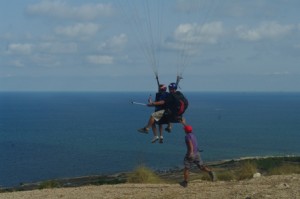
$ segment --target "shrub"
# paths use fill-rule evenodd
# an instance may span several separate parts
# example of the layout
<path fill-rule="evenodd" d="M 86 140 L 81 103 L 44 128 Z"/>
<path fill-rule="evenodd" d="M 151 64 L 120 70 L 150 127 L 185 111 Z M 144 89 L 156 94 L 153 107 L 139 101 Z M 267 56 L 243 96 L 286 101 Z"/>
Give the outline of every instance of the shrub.
<path fill-rule="evenodd" d="M 235 175 L 233 171 L 221 171 L 223 172 L 218 172 L 217 175 L 217 179 L 223 181 L 228 181 L 235 180 L 236 176 L 235 178 Z"/>
<path fill-rule="evenodd" d="M 287 164 L 288 163 L 284 164 L 278 167 L 273 168 L 269 171 L 269 175 L 277 175 L 290 174 L 297 173 L 295 174 L 300 174 L 300 167 L 299 165 Z"/>
<path fill-rule="evenodd" d="M 257 167 L 255 163 L 250 161 L 244 161 L 246 162 L 242 162 L 240 167 L 237 171 L 237 174 L 236 175 L 238 180 L 241 180 L 248 179 L 252 178 L 254 173 L 256 173 L 257 169 Z"/>
<path fill-rule="evenodd" d="M 274 168 L 278 167 L 283 164 L 283 160 L 282 158 L 278 158 L 274 157 L 275 158 L 269 157 L 271 158 L 261 159 L 255 160 L 256 163 L 258 168 L 263 171 L 268 172 Z"/>
<path fill-rule="evenodd" d="M 128 174 L 128 177 L 127 182 L 132 183 L 158 183 L 162 182 L 162 181 L 159 176 L 155 174 L 152 170 L 144 166 L 140 166 L 136 168 L 132 173 Z"/>
<path fill-rule="evenodd" d="M 39 185 L 39 189 L 53 188 L 57 188 L 61 186 L 60 185 L 57 181 L 51 180 L 52 181 L 47 181 L 43 182 Z"/>
<path fill-rule="evenodd" d="M 98 178 L 98 180 L 96 182 L 90 183 L 94 185 L 98 185 L 111 184 L 109 185 L 118 184 L 125 183 L 126 181 L 125 179 L 120 177 L 121 178 L 117 177 L 119 178 L 109 178 L 105 176 L 103 177 Z"/>

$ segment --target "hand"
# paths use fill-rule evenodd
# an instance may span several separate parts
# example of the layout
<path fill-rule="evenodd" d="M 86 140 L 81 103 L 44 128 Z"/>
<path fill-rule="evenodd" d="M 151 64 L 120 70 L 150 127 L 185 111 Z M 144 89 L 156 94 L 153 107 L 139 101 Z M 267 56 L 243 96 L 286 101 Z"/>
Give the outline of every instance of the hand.
<path fill-rule="evenodd" d="M 153 102 L 149 103 L 148 102 L 147 106 L 150 107 L 154 106 Z"/>
<path fill-rule="evenodd" d="M 147 106 L 150 107 L 152 106 L 151 103 L 148 103 Z"/>
<path fill-rule="evenodd" d="M 191 161 L 195 158 L 194 157 L 193 154 L 186 154 L 186 157 L 185 155 L 186 160 Z"/>
<path fill-rule="evenodd" d="M 191 160 L 194 158 L 194 154 L 192 153 L 191 152 L 188 156 L 188 159 Z"/>

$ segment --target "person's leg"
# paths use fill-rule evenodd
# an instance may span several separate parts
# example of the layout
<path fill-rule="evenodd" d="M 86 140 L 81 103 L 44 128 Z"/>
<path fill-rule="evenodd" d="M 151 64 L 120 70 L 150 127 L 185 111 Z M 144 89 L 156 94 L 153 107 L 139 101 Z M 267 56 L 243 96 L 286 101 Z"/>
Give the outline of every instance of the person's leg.
<path fill-rule="evenodd" d="M 148 121 L 148 124 L 144 127 L 140 129 L 138 129 L 139 132 L 144 133 L 148 133 L 151 126 L 152 127 L 154 124 L 155 126 L 155 120 L 153 116 L 151 115 Z M 153 131 L 153 128 L 152 129 Z"/>
<path fill-rule="evenodd" d="M 215 174 L 211 169 L 204 165 L 198 165 L 198 168 L 203 171 L 208 173 L 211 179 L 211 181 L 216 181 L 216 175 Z"/>
<path fill-rule="evenodd" d="M 151 142 L 154 143 L 155 143 L 159 138 L 157 134 L 157 130 L 156 125 L 154 122 L 152 125 L 152 129 L 154 137 L 153 138 Z"/>
<path fill-rule="evenodd" d="M 153 116 L 149 116 L 151 117 L 149 118 L 147 126 L 144 128 L 148 128 L 148 130 L 151 126 L 155 125 L 155 120 Z"/>
<path fill-rule="evenodd" d="M 159 133 L 162 138 L 163 135 L 163 124 L 159 124 Z"/>
<path fill-rule="evenodd" d="M 152 125 L 155 124 L 155 121 L 159 121 L 162 117 L 164 113 L 164 110 L 159 110 L 161 111 L 157 111 L 153 113 L 152 114 L 149 119 L 148 122 L 148 124 L 144 127 L 140 129 L 138 129 L 139 132 L 144 133 L 148 133 L 149 130 Z"/>
<path fill-rule="evenodd" d="M 185 167 L 183 173 L 184 180 L 181 182 L 180 183 L 181 186 L 185 188 L 188 186 L 189 171 L 189 168 Z"/>
<path fill-rule="evenodd" d="M 195 158 L 195 161 L 194 162 L 200 170 L 208 173 L 212 181 L 215 181 L 216 180 L 216 176 L 215 175 L 210 168 L 205 165 L 204 164 L 199 152 L 198 152 Z"/>
<path fill-rule="evenodd" d="M 189 176 L 189 169 L 188 168 L 184 168 L 184 181 L 188 182 Z"/>
<path fill-rule="evenodd" d="M 165 128 L 165 132 L 166 131 L 170 133 L 172 129 L 171 123 L 169 121 L 168 124 L 166 125 L 169 125 Z"/>
<path fill-rule="evenodd" d="M 189 170 L 191 166 L 192 161 L 193 160 L 189 159 L 186 155 L 184 159 L 184 163 L 183 178 L 184 179 L 180 184 L 181 186 L 186 187 L 188 186 L 189 172 Z"/>
<path fill-rule="evenodd" d="M 159 124 L 159 134 L 160 132 L 159 140 L 160 138 L 159 142 L 162 143 L 163 143 L 163 125 L 161 124 Z"/>
<path fill-rule="evenodd" d="M 184 117 L 183 116 L 181 119 L 181 124 L 184 126 L 188 125 L 186 123 L 186 121 Z"/>
<path fill-rule="evenodd" d="M 200 170 L 208 173 L 209 172 L 211 172 L 211 169 L 204 165 L 199 165 L 198 167 Z"/>

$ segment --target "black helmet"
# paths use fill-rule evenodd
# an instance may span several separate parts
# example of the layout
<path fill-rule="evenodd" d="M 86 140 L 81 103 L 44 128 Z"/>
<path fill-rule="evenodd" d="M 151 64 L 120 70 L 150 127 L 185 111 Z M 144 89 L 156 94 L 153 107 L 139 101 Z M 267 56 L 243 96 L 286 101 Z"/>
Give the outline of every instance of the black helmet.
<path fill-rule="evenodd" d="M 172 89 L 177 90 L 177 84 L 175 83 L 170 83 L 168 87 L 170 88 L 168 89 Z"/>

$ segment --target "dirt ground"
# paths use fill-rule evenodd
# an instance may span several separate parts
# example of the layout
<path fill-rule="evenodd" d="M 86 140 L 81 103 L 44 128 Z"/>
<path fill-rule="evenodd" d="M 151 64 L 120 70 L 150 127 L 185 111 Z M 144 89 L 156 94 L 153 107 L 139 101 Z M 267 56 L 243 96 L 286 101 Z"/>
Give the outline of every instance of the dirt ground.
<path fill-rule="evenodd" d="M 53 199 L 57 198 L 68 199 L 101 199 L 141 199 L 145 198 L 149 199 L 153 198 L 174 199 L 182 199 L 186 198 L 191 199 L 231 199 L 235 198 L 240 199 L 263 199 L 267 198 L 274 199 L 300 199 L 300 174 L 293 174 L 291 175 L 265 176 L 242 181 L 232 181 L 228 182 L 222 181 L 211 182 L 198 180 L 190 182 L 187 188 L 183 188 L 178 184 L 123 184 L 113 185 L 91 186 L 87 186 L 71 188 L 58 188 L 38 190 L 13 192 L 7 193 L 0 193 L 0 199 Z"/>

